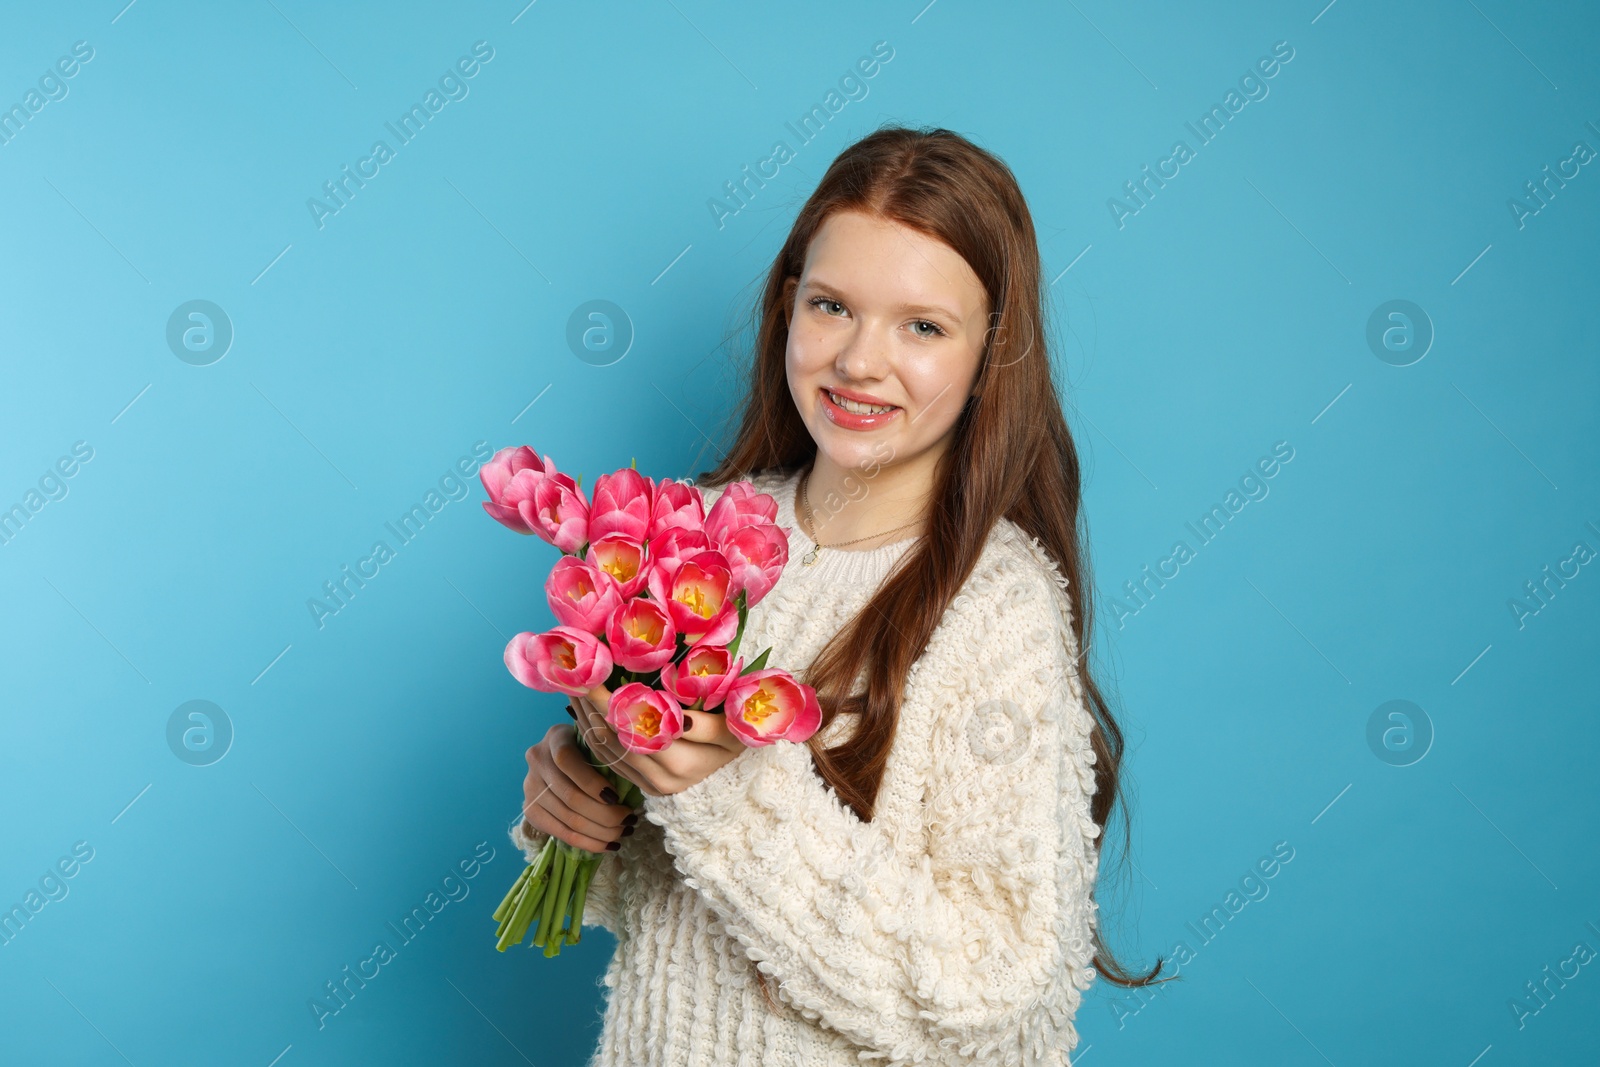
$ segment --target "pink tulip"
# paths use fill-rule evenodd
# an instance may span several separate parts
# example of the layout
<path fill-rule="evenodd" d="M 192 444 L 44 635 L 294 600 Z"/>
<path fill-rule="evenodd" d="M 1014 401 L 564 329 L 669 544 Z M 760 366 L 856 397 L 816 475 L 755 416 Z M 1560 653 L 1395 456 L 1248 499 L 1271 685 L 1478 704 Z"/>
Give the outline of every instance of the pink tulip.
<path fill-rule="evenodd" d="M 663 604 L 642 597 L 628 600 L 619 607 L 606 623 L 605 634 L 614 663 L 632 672 L 653 672 L 668 664 L 676 651 L 677 631 L 669 613 Z"/>
<path fill-rule="evenodd" d="M 622 605 L 625 599 L 614 577 L 585 559 L 570 555 L 564 555 L 554 564 L 545 586 L 547 601 L 559 624 L 596 635 L 604 633 L 609 619 Z"/>
<path fill-rule="evenodd" d="M 730 483 L 716 500 L 706 518 L 705 531 L 714 546 L 721 547 L 737 529 L 760 522 L 776 523 L 777 505 L 775 497 L 758 492 L 749 480 Z"/>
<path fill-rule="evenodd" d="M 610 650 L 593 635 L 568 626 L 559 626 L 543 634 L 519 633 L 507 644 L 504 657 L 508 669 L 522 685 L 545 692 L 561 692 L 575 696 L 584 696 L 609 677 L 613 664 Z"/>
<path fill-rule="evenodd" d="M 590 506 L 582 491 L 570 476 L 559 473 L 543 476 L 533 490 L 532 518 L 529 524 L 534 527 L 533 532 L 552 544 L 564 553 L 575 554 L 591 537 L 589 526 Z M 531 509 L 519 503 L 519 511 L 526 520 Z"/>
<path fill-rule="evenodd" d="M 611 534 L 619 534 L 636 543 L 645 543 L 650 526 L 655 489 L 653 482 L 633 468 L 624 468 L 598 476 L 593 485 L 588 534 L 593 541 Z"/>
<path fill-rule="evenodd" d="M 661 667 L 661 684 L 663 689 L 688 710 L 712 710 L 722 704 L 729 689 L 737 678 L 744 662 L 742 658 L 734 662 L 725 646 L 698 644 L 690 648 L 681 661 Z"/>
<path fill-rule="evenodd" d="M 647 537 L 653 539 L 671 528 L 682 528 L 694 531 L 703 531 L 705 516 L 703 498 L 699 488 L 678 481 L 666 480 L 657 484 Z"/>
<path fill-rule="evenodd" d="M 659 560 L 652 564 L 648 580 L 650 594 L 657 602 L 667 605 L 676 629 L 690 641 L 715 645 L 728 643 L 738 631 L 739 622 L 735 588 L 727 559 L 720 551 L 708 550 L 691 555 L 674 568 Z"/>
<path fill-rule="evenodd" d="M 621 595 L 626 599 L 637 595 L 645 588 L 649 558 L 647 549 L 619 534 L 611 534 L 590 542 L 584 558 L 614 579 L 619 587 Z"/>
<path fill-rule="evenodd" d="M 554 464 L 547 457 L 542 460 L 532 448 L 525 445 L 500 449 L 479 471 L 480 479 L 489 497 L 483 504 L 486 513 L 517 533 L 530 534 L 537 532 L 537 524 L 532 515 L 533 493 L 542 478 L 557 473 Z M 526 515 L 521 507 L 525 504 L 529 507 Z"/>
<path fill-rule="evenodd" d="M 766 745 L 780 739 L 798 742 L 805 741 L 820 728 L 821 710 L 814 688 L 795 680 L 788 672 L 781 669 L 762 669 L 738 678 L 729 689 L 724 706 L 725 721 L 729 729 L 748 746 Z"/>
<path fill-rule="evenodd" d="M 673 526 L 652 538 L 648 545 L 649 564 L 652 568 L 659 563 L 671 574 L 683 560 L 714 547 L 703 531 Z"/>
<path fill-rule="evenodd" d="M 682 711 L 669 695 L 638 682 L 631 682 L 612 692 L 605 720 L 614 729 L 625 750 L 638 753 L 655 753 L 668 746 L 683 733 Z"/>
<path fill-rule="evenodd" d="M 789 558 L 788 543 L 788 530 L 766 522 L 758 522 L 735 530 L 722 544 L 722 549 L 729 562 L 736 587 L 746 589 L 746 607 L 754 605 L 767 595 L 779 579 Z"/>

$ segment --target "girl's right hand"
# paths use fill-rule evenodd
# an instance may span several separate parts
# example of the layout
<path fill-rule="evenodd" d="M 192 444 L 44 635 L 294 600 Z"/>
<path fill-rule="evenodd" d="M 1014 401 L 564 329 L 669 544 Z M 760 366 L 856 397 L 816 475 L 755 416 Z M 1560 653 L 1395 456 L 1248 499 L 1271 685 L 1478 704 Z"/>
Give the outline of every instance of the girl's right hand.
<path fill-rule="evenodd" d="M 593 768 L 578 747 L 573 724 L 558 724 L 551 727 L 543 739 L 525 752 L 529 770 L 524 782 L 524 827 L 541 831 L 578 848 L 597 853 L 619 849 L 621 838 L 632 833 L 639 816 L 629 807 L 615 802 L 615 792 L 606 778 Z"/>

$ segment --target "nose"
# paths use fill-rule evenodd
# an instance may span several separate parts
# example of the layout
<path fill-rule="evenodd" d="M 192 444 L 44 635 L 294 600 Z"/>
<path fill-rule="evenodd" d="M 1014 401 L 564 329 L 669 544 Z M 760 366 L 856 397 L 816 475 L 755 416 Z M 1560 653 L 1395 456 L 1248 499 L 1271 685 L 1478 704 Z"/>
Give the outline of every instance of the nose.
<path fill-rule="evenodd" d="M 835 363 L 836 371 L 843 381 L 876 381 L 886 376 L 889 362 L 886 343 L 872 325 L 864 323 L 852 331 L 838 352 Z"/>

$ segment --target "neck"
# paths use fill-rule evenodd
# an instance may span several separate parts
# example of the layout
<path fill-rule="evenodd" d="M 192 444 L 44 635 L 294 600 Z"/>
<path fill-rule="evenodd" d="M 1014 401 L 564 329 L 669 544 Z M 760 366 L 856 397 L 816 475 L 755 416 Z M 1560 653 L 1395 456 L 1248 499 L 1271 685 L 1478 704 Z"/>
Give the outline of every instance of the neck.
<path fill-rule="evenodd" d="M 811 508 L 811 539 L 825 546 L 864 539 L 850 547 L 864 550 L 922 534 L 938 454 L 932 450 L 902 463 L 869 464 L 865 469 L 839 466 L 819 450 L 808 474 L 803 474 L 805 494 Z M 797 513 L 804 522 L 804 509 L 797 500 Z"/>

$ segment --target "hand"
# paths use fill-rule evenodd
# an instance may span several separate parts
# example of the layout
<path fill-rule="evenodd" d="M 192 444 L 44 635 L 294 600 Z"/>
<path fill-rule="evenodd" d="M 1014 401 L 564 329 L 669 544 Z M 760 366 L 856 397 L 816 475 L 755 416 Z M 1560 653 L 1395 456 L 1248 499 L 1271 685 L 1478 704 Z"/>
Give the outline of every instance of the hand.
<path fill-rule="evenodd" d="M 614 730 L 604 719 L 612 693 L 603 686 L 596 686 L 587 696 L 572 698 L 584 740 L 597 757 L 612 770 L 635 784 L 647 795 L 658 796 L 675 794 L 701 781 L 737 757 L 747 746 L 728 729 L 722 710 L 706 711 L 685 711 L 686 727 L 684 734 L 655 754 L 632 753 L 624 749 Z"/>
<path fill-rule="evenodd" d="M 602 792 L 611 788 L 610 783 L 592 767 L 577 746 L 575 728 L 569 724 L 552 725 L 542 741 L 526 750 L 529 771 L 524 783 L 524 823 L 576 847 L 593 852 L 615 851 L 612 845 L 631 832 L 637 817 L 628 806 L 602 801 Z"/>

